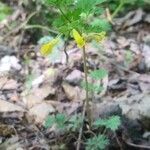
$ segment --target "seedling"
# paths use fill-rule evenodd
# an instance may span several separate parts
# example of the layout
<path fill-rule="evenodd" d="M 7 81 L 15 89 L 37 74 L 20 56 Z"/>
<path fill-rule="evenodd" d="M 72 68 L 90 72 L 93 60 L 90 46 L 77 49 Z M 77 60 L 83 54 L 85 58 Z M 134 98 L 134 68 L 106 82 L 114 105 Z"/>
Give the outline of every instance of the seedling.
<path fill-rule="evenodd" d="M 88 82 L 88 69 L 86 62 L 87 62 L 86 45 L 86 43 L 93 41 L 93 40 L 97 42 L 101 42 L 105 39 L 106 35 L 106 31 L 110 29 L 109 23 L 103 18 L 99 19 L 95 18 L 101 14 L 99 10 L 100 6 L 106 0 L 76 0 L 78 1 L 70 0 L 45 0 L 48 6 L 52 7 L 57 10 L 56 11 L 56 17 L 54 20 L 53 24 L 58 32 L 60 33 L 57 37 L 42 45 L 41 49 L 40 51 L 43 56 L 47 56 L 51 54 L 54 48 L 59 42 L 60 37 L 65 37 L 65 39 L 73 38 L 76 43 L 78 47 L 82 51 L 83 55 L 84 71 L 85 75 L 84 80 L 83 87 L 85 87 L 86 94 L 86 98 L 84 102 L 84 104 L 83 111 L 81 116 L 76 118 L 72 118 L 70 121 L 67 119 L 62 115 L 57 115 L 52 117 L 52 116 L 48 117 L 45 126 L 48 127 L 52 126 L 54 123 L 58 127 L 62 129 L 66 127 L 75 131 L 79 126 L 80 124 L 80 128 L 79 135 L 77 145 L 77 150 L 81 149 L 80 148 L 81 140 L 83 129 L 84 122 L 85 118 L 85 114 L 87 114 L 87 118 L 89 125 L 89 127 L 91 130 L 93 122 L 92 124 L 90 102 L 89 95 L 91 91 L 95 91 L 100 92 L 103 88 L 99 85 L 95 85 L 91 83 Z M 98 143 L 96 142 L 100 140 L 102 141 L 97 145 L 97 149 L 103 148 L 108 142 L 108 141 L 104 136 L 100 135 L 99 135 L 87 141 L 87 148 Z M 98 70 L 92 71 L 89 75 L 89 76 L 95 80 L 100 80 L 104 78 L 104 77 L 108 75 L 108 72 L 104 69 L 100 69 Z M 116 129 L 118 125 L 118 124 L 113 128 Z M 106 126 L 108 122 L 104 124 Z"/>

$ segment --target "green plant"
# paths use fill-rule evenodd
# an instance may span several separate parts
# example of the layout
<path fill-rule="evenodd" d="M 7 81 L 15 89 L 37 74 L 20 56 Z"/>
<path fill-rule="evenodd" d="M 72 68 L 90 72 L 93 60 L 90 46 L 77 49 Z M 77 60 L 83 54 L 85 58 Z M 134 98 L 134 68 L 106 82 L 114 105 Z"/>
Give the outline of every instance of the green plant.
<path fill-rule="evenodd" d="M 132 9 L 134 6 L 134 9 L 139 7 L 143 7 L 150 3 L 148 0 L 106 0 L 108 1 L 104 4 L 107 5 L 109 9 L 113 12 L 112 14 L 112 18 L 116 17 L 119 13 L 124 11 L 124 10 L 128 11 L 128 9 Z"/>
<path fill-rule="evenodd" d="M 53 127 L 51 126 L 56 125 L 56 128 L 62 130 L 67 131 L 65 132 L 70 131 L 74 132 L 77 131 L 79 129 L 82 122 L 82 119 L 80 115 L 74 115 L 70 117 L 65 116 L 67 115 L 61 114 L 58 113 L 58 114 L 50 116 L 50 115 L 46 118 L 45 123 L 44 127 L 45 126 L 46 128 Z"/>
<path fill-rule="evenodd" d="M 60 129 L 66 130 L 66 128 L 70 130 L 74 131 L 79 127 L 80 127 L 78 140 L 77 146 L 77 150 L 81 149 L 80 148 L 81 140 L 83 132 L 84 121 L 86 116 L 85 116 L 87 113 L 87 120 L 89 124 L 89 127 L 91 130 L 92 126 L 92 121 L 89 94 L 89 92 L 101 92 L 102 88 L 103 87 L 99 84 L 95 84 L 88 82 L 88 76 L 94 80 L 100 80 L 107 76 L 108 72 L 104 69 L 95 70 L 88 74 L 89 71 L 86 63 L 87 61 L 86 47 L 86 43 L 91 41 L 102 42 L 105 38 L 106 30 L 107 32 L 110 28 L 109 23 L 104 18 L 98 19 L 97 16 L 100 16 L 101 12 L 99 9 L 102 3 L 103 3 L 107 0 L 76 0 L 78 1 L 70 0 L 45 0 L 49 7 L 54 7 L 56 13 L 56 17 L 53 22 L 53 24 L 55 28 L 60 34 L 57 35 L 57 37 L 42 45 L 40 52 L 44 56 L 51 54 L 53 49 L 59 42 L 60 37 L 64 36 L 66 40 L 67 39 L 71 37 L 69 36 L 73 37 L 78 47 L 82 50 L 83 54 L 83 58 L 84 70 L 85 75 L 84 80 L 83 87 L 85 87 L 86 94 L 86 98 L 84 102 L 83 111 L 81 116 L 75 116 L 71 119 L 67 119 L 63 114 L 58 114 L 55 116 L 49 116 L 46 121 L 45 124 L 46 127 L 50 127 L 54 124 Z M 100 135 L 88 141 L 94 142 L 97 138 L 100 139 L 104 139 Z M 105 140 L 101 142 L 104 144 L 100 147 L 104 147 L 106 139 Z"/>
<path fill-rule="evenodd" d="M 109 141 L 106 137 L 102 135 L 97 135 L 99 136 L 94 136 L 94 137 L 87 140 L 86 145 L 86 150 L 104 150 L 109 143 Z"/>
<path fill-rule="evenodd" d="M 106 135 L 103 133 L 104 134 L 99 134 L 95 136 L 88 139 L 86 143 L 86 150 L 104 150 L 109 143 L 109 141 Z M 117 130 L 121 123 L 120 118 L 119 116 L 112 116 L 106 119 L 98 119 L 94 122 L 93 122 L 92 126 L 93 124 L 93 128 L 99 128 L 103 126 L 104 127 L 107 129 L 109 129 L 113 131 Z"/>
<path fill-rule="evenodd" d="M 0 3 L 0 21 L 1 21 L 7 17 L 7 16 L 11 14 L 12 11 L 10 7 L 1 2 Z"/>
<path fill-rule="evenodd" d="M 55 114 L 57 115 L 48 116 L 46 120 L 45 121 L 45 127 L 48 128 L 53 126 L 54 124 L 56 127 L 56 128 L 62 131 L 69 132 L 67 133 L 73 132 L 71 133 L 78 131 L 83 121 L 81 115 L 77 114 L 70 117 L 68 117 L 63 114 Z M 86 146 L 86 150 L 104 150 L 109 143 L 109 140 L 105 133 L 99 133 L 97 134 L 96 134 L 90 138 L 87 139 L 85 144 Z M 98 119 L 92 123 L 92 127 L 91 130 L 93 130 L 97 129 L 97 130 L 101 127 L 105 127 L 105 129 L 109 129 L 113 131 L 114 132 L 117 130 L 121 123 L 120 118 L 119 116 L 111 116 L 111 117 L 103 119 Z"/>
<path fill-rule="evenodd" d="M 133 55 L 134 56 L 132 51 L 128 50 L 126 51 L 125 52 L 125 65 L 128 66 L 131 62 L 132 64 L 133 59 Z"/>

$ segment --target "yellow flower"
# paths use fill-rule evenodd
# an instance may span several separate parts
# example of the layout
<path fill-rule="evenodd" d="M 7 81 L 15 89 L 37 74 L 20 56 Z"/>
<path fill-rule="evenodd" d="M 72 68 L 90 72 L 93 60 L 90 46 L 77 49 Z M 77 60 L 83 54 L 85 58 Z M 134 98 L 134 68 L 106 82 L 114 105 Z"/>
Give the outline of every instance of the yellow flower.
<path fill-rule="evenodd" d="M 106 37 L 106 32 L 102 31 L 103 32 L 98 33 L 93 36 L 94 37 L 92 38 L 98 42 L 102 42 Z"/>
<path fill-rule="evenodd" d="M 42 45 L 40 51 L 41 55 L 43 56 L 47 56 L 52 53 L 53 48 L 56 46 L 59 41 L 59 38 L 56 38 L 47 43 Z"/>
<path fill-rule="evenodd" d="M 83 37 L 79 34 L 77 30 L 74 29 L 72 30 L 73 36 L 76 42 L 78 47 L 81 48 L 84 46 L 85 46 L 85 41 Z"/>
<path fill-rule="evenodd" d="M 83 36 L 86 42 L 92 42 L 90 41 L 94 40 L 98 42 L 102 42 L 106 37 L 106 32 L 103 31 L 99 33 L 93 33 L 83 34 Z"/>

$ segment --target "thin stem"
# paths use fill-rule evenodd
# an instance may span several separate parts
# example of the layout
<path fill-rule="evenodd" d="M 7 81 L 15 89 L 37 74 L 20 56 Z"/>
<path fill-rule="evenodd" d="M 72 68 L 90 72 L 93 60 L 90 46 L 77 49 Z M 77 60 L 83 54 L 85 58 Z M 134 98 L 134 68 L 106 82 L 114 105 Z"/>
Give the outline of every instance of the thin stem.
<path fill-rule="evenodd" d="M 68 17 L 67 17 L 63 11 L 59 6 L 58 8 L 59 10 L 66 20 L 70 23 L 71 23 L 71 22 Z"/>
<path fill-rule="evenodd" d="M 112 18 L 114 18 L 122 8 L 124 4 L 124 0 L 120 0 L 120 3 L 112 15 Z"/>
<path fill-rule="evenodd" d="M 82 122 L 79 133 L 77 144 L 76 150 L 80 150 L 81 140 L 83 131 L 84 121 L 86 110 L 86 102 L 85 100 L 83 107 L 82 118 Z"/>
<path fill-rule="evenodd" d="M 46 30 L 50 32 L 56 34 L 60 34 L 58 32 L 50 29 L 46 26 L 41 26 L 43 25 L 34 24 L 36 25 L 26 25 L 25 28 L 26 29 L 38 28 L 41 29 Z"/>
<path fill-rule="evenodd" d="M 89 102 L 88 91 L 88 78 L 87 80 L 88 75 L 88 71 L 86 63 L 86 56 L 85 45 L 83 48 L 83 57 L 84 67 L 85 79 L 86 93 L 86 98 L 84 102 L 82 116 L 82 124 L 80 129 L 79 134 L 77 145 L 77 146 L 76 150 L 80 150 L 81 140 L 83 131 L 84 121 L 86 112 L 87 110 L 87 115 L 90 127 L 91 127 L 91 114 Z"/>
<path fill-rule="evenodd" d="M 88 78 L 87 80 L 88 76 L 88 71 L 86 61 L 86 56 L 85 45 L 83 48 L 83 57 L 84 67 L 85 79 L 86 93 L 86 103 L 87 117 L 89 122 L 90 128 L 91 126 L 91 114 L 89 102 L 89 98 L 88 91 L 89 91 L 88 86 Z"/>

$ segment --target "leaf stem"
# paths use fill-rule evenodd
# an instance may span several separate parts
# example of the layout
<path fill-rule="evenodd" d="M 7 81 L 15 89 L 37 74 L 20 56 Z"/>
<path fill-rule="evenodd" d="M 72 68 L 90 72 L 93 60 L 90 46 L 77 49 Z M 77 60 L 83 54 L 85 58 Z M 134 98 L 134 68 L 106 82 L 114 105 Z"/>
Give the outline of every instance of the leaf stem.
<path fill-rule="evenodd" d="M 114 18 L 122 8 L 124 4 L 124 0 L 120 0 L 120 3 L 114 12 L 113 11 L 112 18 Z"/>
<path fill-rule="evenodd" d="M 58 32 L 48 28 L 47 26 L 37 25 L 39 24 L 35 24 L 33 25 L 27 25 L 26 24 L 25 29 L 30 29 L 37 28 L 41 29 L 46 30 L 49 32 L 53 33 L 54 34 L 60 34 Z"/>
<path fill-rule="evenodd" d="M 71 22 L 67 16 L 65 14 L 61 8 L 62 7 L 58 7 L 59 10 L 65 19 L 70 23 L 71 23 Z"/>

